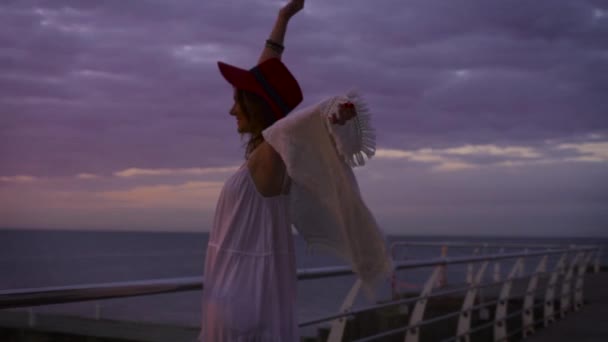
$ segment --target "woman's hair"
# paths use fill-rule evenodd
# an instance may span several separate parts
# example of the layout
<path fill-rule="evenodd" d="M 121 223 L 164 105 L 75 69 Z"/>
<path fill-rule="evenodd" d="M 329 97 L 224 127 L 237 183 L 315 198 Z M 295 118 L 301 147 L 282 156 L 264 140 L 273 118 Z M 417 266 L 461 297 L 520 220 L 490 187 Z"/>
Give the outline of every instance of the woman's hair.
<path fill-rule="evenodd" d="M 244 90 L 237 89 L 236 94 L 236 98 L 239 104 L 248 120 L 250 126 L 249 139 L 246 145 L 245 152 L 245 158 L 248 158 L 250 154 L 258 145 L 264 141 L 262 134 L 262 131 L 273 124 L 276 120 L 270 107 L 264 99 L 258 95 Z"/>

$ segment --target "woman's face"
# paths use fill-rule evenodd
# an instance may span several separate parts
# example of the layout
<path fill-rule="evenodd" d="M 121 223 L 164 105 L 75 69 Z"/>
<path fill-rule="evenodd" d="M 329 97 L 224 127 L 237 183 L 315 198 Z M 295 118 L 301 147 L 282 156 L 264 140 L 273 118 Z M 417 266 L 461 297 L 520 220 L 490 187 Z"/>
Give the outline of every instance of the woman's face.
<path fill-rule="evenodd" d="M 236 88 L 233 95 L 234 103 L 230 111 L 230 115 L 235 116 L 237 123 L 237 129 L 239 133 L 245 133 L 250 132 L 250 126 L 249 121 L 240 103 L 237 98 Z"/>

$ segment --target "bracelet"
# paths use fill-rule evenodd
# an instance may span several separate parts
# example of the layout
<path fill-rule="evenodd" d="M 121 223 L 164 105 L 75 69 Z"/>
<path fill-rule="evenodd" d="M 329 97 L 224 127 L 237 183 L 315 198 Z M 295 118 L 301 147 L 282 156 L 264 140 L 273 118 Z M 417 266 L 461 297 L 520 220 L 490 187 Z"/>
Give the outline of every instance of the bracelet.
<path fill-rule="evenodd" d="M 267 47 L 280 54 L 283 52 L 284 48 L 285 47 L 281 44 L 274 41 L 270 39 L 267 39 L 266 42 L 266 47 Z"/>

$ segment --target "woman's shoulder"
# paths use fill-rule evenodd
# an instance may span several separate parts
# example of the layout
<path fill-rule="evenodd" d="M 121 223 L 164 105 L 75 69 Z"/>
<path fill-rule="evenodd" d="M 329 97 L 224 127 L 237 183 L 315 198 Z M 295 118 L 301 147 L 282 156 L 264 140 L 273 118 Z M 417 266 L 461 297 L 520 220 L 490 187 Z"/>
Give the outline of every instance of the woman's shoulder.
<path fill-rule="evenodd" d="M 274 196 L 288 191 L 288 187 L 285 186 L 286 178 L 286 168 L 279 154 L 271 145 L 266 142 L 262 142 L 251 155 L 248 161 L 248 166 L 257 188 L 259 192 L 266 196 Z"/>
<path fill-rule="evenodd" d="M 282 159 L 280 155 L 268 142 L 264 141 L 257 147 L 250 157 L 249 163 L 253 168 L 260 169 L 264 169 L 265 173 L 271 173 L 276 170 L 282 170 L 285 166 Z"/>

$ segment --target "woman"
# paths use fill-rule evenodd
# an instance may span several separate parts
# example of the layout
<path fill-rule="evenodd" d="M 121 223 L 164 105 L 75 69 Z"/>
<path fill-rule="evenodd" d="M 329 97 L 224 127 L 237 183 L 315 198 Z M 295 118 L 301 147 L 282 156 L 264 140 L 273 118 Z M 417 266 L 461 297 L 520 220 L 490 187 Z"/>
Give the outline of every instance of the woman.
<path fill-rule="evenodd" d="M 290 180 L 281 157 L 270 144 L 264 141 L 263 131 L 285 116 L 302 101 L 302 93 L 296 80 L 280 61 L 286 28 L 290 19 L 303 8 L 304 0 L 292 0 L 280 10 L 277 20 L 256 67 L 250 70 L 244 70 L 219 62 L 221 74 L 234 86 L 234 104 L 229 113 L 236 118 L 239 133 L 249 135 L 245 153 L 246 161 L 233 176 L 227 180 L 220 194 L 210 235 L 205 263 L 205 268 L 200 341 L 211 342 L 234 341 L 270 341 L 285 342 L 298 340 L 297 325 L 295 317 L 296 289 L 296 267 L 289 209 Z M 352 105 L 345 105 L 336 116 L 329 118 L 333 123 L 342 125 L 356 114 Z"/>

